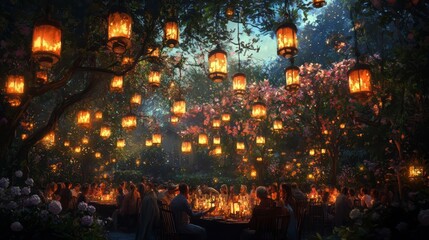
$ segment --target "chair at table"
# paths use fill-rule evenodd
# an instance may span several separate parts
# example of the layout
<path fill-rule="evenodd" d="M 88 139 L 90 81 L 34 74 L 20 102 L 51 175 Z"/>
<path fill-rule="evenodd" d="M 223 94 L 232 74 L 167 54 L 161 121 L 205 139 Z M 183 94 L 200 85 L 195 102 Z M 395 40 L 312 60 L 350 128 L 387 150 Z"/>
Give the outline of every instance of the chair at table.
<path fill-rule="evenodd" d="M 258 240 L 272 240 L 285 239 L 287 234 L 287 229 L 289 222 L 289 215 L 282 213 L 282 208 L 270 208 L 266 209 L 255 209 L 253 214 L 252 219 L 250 224 L 255 228 L 255 238 Z"/>
<path fill-rule="evenodd" d="M 173 214 L 168 205 L 164 204 L 158 202 L 159 206 L 161 223 L 160 235 L 160 239 L 163 240 L 179 240 L 180 238 L 178 233 L 177 233 L 175 224 Z"/>
<path fill-rule="evenodd" d="M 297 226 L 296 227 L 297 231 L 298 239 L 301 239 L 302 232 L 304 219 L 307 212 L 308 204 L 307 200 L 303 200 L 299 201 L 296 201 L 293 205 L 292 207 L 294 211 L 297 222 Z"/>

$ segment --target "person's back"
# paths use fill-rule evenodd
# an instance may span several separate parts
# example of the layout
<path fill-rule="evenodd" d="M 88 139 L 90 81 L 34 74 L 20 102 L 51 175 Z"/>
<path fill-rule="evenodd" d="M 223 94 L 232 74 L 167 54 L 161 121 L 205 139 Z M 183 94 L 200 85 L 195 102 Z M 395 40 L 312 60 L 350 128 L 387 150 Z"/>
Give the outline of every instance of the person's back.
<path fill-rule="evenodd" d="M 68 184 L 66 184 L 66 187 L 61 190 L 60 195 L 60 202 L 64 211 L 71 209 L 72 193 L 70 189 L 69 188 Z"/>
<path fill-rule="evenodd" d="M 143 197 L 141 205 L 138 229 L 136 237 L 136 240 L 149 240 L 156 239 L 155 230 L 158 226 L 160 217 L 156 194 L 153 190 L 153 185 L 148 183 L 147 188 L 148 188 Z"/>
<path fill-rule="evenodd" d="M 130 190 L 124 197 L 123 203 L 120 210 L 121 215 L 137 215 L 138 213 L 138 203 L 139 195 L 134 185 L 132 183 L 130 186 Z"/>
<path fill-rule="evenodd" d="M 345 224 L 348 220 L 348 216 L 351 209 L 352 204 L 350 200 L 347 196 L 348 192 L 348 188 L 344 187 L 340 195 L 336 198 L 335 205 L 335 215 L 334 217 L 336 226 L 341 226 Z"/>

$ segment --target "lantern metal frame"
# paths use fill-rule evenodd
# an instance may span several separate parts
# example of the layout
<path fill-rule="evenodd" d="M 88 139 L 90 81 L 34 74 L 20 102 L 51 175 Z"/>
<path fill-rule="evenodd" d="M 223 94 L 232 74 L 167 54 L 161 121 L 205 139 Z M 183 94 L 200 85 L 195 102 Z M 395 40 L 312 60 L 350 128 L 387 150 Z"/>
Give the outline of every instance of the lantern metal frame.
<path fill-rule="evenodd" d="M 126 15 L 129 18 L 130 22 L 130 30 L 129 37 L 121 36 L 116 36 L 108 37 L 108 40 L 107 45 L 110 50 L 116 54 L 121 55 L 125 53 L 131 46 L 131 40 L 133 21 L 132 16 L 125 11 L 125 9 L 119 6 L 114 6 L 116 7 L 111 8 L 109 12 L 108 21 L 108 35 L 110 35 L 109 30 L 110 32 L 110 22 L 111 16 L 112 18 L 114 14 L 120 14 L 118 15 L 122 16 Z"/>
<path fill-rule="evenodd" d="M 233 92 L 235 96 L 241 98 L 245 95 L 246 91 L 247 79 L 245 74 L 243 73 L 237 73 L 233 75 L 232 80 Z"/>
<path fill-rule="evenodd" d="M 258 120 L 262 120 L 262 119 L 266 118 L 267 114 L 267 107 L 265 103 L 260 99 L 259 98 L 254 102 L 252 104 L 252 110 L 251 114 L 252 118 L 254 118 Z M 265 109 L 262 111 L 255 111 L 255 107 L 258 107 L 256 106 L 261 106 L 257 108 Z"/>
<path fill-rule="evenodd" d="M 298 52 L 298 50 L 297 29 L 296 25 L 289 21 L 286 21 L 281 24 L 276 30 L 277 44 L 277 54 L 286 58 L 290 58 L 296 56 Z M 284 31 L 285 27 L 292 30 L 292 40 L 293 42 L 291 46 L 280 46 L 279 41 L 284 39 L 279 39 L 279 30 Z"/>
<path fill-rule="evenodd" d="M 300 85 L 300 71 L 299 67 L 292 65 L 285 69 L 285 86 L 286 90 L 295 90 L 299 89 Z M 291 72 L 292 72 L 292 83 L 288 84 L 288 73 Z M 295 73 L 297 72 L 297 74 L 295 77 Z M 294 80 L 298 79 L 297 80 L 297 81 Z"/>
<path fill-rule="evenodd" d="M 208 56 L 209 70 L 209 77 L 213 82 L 218 83 L 219 83 L 226 79 L 228 74 L 228 57 L 226 51 L 223 50 L 220 46 L 221 45 L 217 45 L 215 49 L 210 52 L 209 52 Z M 219 70 L 222 70 L 217 66 L 216 65 L 215 69 L 211 70 L 211 67 L 210 67 L 212 64 L 211 60 L 212 56 L 215 56 L 215 59 L 218 54 L 222 54 L 224 56 L 225 60 L 225 72 Z"/>
<path fill-rule="evenodd" d="M 372 82 L 371 84 L 372 77 L 372 73 L 368 64 L 362 64 L 358 62 L 357 62 L 354 67 L 349 70 L 348 70 L 347 74 L 349 89 L 351 96 L 354 97 L 358 99 L 365 99 L 372 95 Z M 360 73 L 366 71 L 369 73 L 369 77 L 368 82 L 369 86 L 367 89 L 361 90 L 362 89 L 364 84 L 360 75 Z M 351 85 L 357 82 L 358 84 L 359 91 L 353 91 L 352 93 Z M 359 79 L 352 81 L 350 78 L 354 75 L 351 75 L 355 72 L 357 72 L 357 78 Z"/>
<path fill-rule="evenodd" d="M 39 63 L 41 67 L 46 68 L 50 68 L 54 65 L 59 61 L 61 55 L 62 35 L 62 30 L 59 22 L 53 20 L 48 18 L 45 18 L 40 20 L 35 23 L 33 31 L 32 44 L 32 56 L 35 60 L 35 61 Z M 60 42 L 59 47 L 59 51 L 48 50 L 44 49 L 39 50 L 35 50 L 35 45 L 34 45 L 36 40 L 35 38 L 35 34 L 37 29 L 42 27 L 43 26 L 50 26 L 50 27 L 55 29 L 55 31 L 57 31 L 52 34 L 57 34 L 59 33 Z M 40 39 L 41 44 L 43 40 L 44 39 Z M 38 48 L 44 48 L 42 47 L 38 46 L 40 47 Z M 58 52 L 60 53 L 55 53 Z"/>
<path fill-rule="evenodd" d="M 175 47 L 179 44 L 180 32 L 179 23 L 177 19 L 175 18 L 169 18 L 165 21 L 163 29 L 164 31 L 164 41 L 166 45 L 170 48 L 174 48 Z M 172 26 L 173 27 L 176 33 L 175 35 L 177 35 L 177 38 L 175 38 L 169 37 L 173 34 L 168 34 L 169 32 L 167 28 Z"/>

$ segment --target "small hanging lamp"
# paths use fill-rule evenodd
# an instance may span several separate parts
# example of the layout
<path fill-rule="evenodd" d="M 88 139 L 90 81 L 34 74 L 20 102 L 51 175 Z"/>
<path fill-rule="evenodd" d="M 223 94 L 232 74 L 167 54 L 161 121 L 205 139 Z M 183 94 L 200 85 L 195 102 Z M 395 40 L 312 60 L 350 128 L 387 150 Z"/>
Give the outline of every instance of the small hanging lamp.
<path fill-rule="evenodd" d="M 153 88 L 158 88 L 160 86 L 161 82 L 161 71 L 157 68 L 153 67 L 155 68 L 152 68 L 150 72 L 149 71 L 148 82 L 149 86 L 151 86 Z"/>
<path fill-rule="evenodd" d="M 173 114 L 179 117 L 183 116 L 186 112 L 186 104 L 185 99 L 184 99 L 180 97 L 175 100 L 174 100 L 173 104 L 172 109 Z"/>
<path fill-rule="evenodd" d="M 108 42 L 107 44 L 110 50 L 116 54 L 120 54 L 121 55 L 125 53 L 131 46 L 132 19 L 131 16 L 126 13 L 125 10 L 117 6 L 110 10 L 110 13 L 108 19 Z"/>
<path fill-rule="evenodd" d="M 265 103 L 264 103 L 259 99 L 253 103 L 252 106 L 252 110 L 251 114 L 252 118 L 254 118 L 260 120 L 266 117 L 267 112 Z"/>
<path fill-rule="evenodd" d="M 33 31 L 32 48 L 32 55 L 35 60 L 39 63 L 41 67 L 46 68 L 51 68 L 60 59 L 62 42 L 61 44 L 62 32 L 59 23 L 48 19 L 44 19 L 37 22 L 34 27 Z"/>
<path fill-rule="evenodd" d="M 179 25 L 177 20 L 173 18 L 168 18 L 170 19 L 167 19 L 164 25 L 164 40 L 166 44 L 169 48 L 173 48 L 177 46 L 179 42 Z"/>
<path fill-rule="evenodd" d="M 221 49 L 220 45 L 217 45 L 217 47 L 209 53 L 208 57 L 209 67 L 209 77 L 213 82 L 217 82 L 217 83 L 221 82 L 226 79 L 227 75 L 227 53 L 223 50 Z"/>
<path fill-rule="evenodd" d="M 123 76 L 119 75 L 115 75 L 111 81 L 110 86 L 110 91 L 113 92 L 122 93 L 123 91 Z"/>
<path fill-rule="evenodd" d="M 313 0 L 313 7 L 317 8 L 321 8 L 322 7 L 325 5 L 326 5 L 326 1 L 324 0 Z"/>
<path fill-rule="evenodd" d="M 347 74 L 348 76 L 350 94 L 354 97 L 361 99 L 366 98 L 372 94 L 371 77 L 371 72 L 369 66 L 365 64 L 361 64 L 357 63 L 353 68 L 349 70 Z"/>
<path fill-rule="evenodd" d="M 276 31 L 277 41 L 277 54 L 286 58 L 290 58 L 294 56 L 298 53 L 298 47 L 297 49 L 298 44 L 297 35 L 297 28 L 293 23 L 289 22 L 284 22 L 278 27 Z"/>
<path fill-rule="evenodd" d="M 236 73 L 235 75 L 234 73 L 232 80 L 233 92 L 236 97 L 241 98 L 243 97 L 246 91 L 246 86 L 247 82 L 246 79 L 246 75 L 242 73 Z"/>

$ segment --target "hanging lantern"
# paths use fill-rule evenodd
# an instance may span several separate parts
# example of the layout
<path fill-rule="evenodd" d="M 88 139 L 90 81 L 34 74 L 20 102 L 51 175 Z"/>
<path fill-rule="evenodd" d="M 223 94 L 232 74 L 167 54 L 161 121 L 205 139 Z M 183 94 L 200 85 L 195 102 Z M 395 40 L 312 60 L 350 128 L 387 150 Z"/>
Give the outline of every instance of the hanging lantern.
<path fill-rule="evenodd" d="M 221 141 L 221 140 L 220 136 L 214 136 L 213 139 L 213 145 L 220 145 Z"/>
<path fill-rule="evenodd" d="M 236 145 L 236 149 L 237 153 L 244 153 L 245 149 L 245 143 L 243 142 L 237 142 Z"/>
<path fill-rule="evenodd" d="M 8 103 L 9 103 L 11 107 L 17 107 L 21 105 L 21 101 L 20 97 L 16 96 L 10 96 L 12 97 L 8 97 Z"/>
<path fill-rule="evenodd" d="M 76 153 L 80 153 L 82 149 L 80 148 L 82 147 L 78 146 L 74 148 L 74 152 Z"/>
<path fill-rule="evenodd" d="M 325 5 L 326 5 L 326 1 L 324 0 L 313 0 L 313 7 L 317 8 L 321 8 L 322 7 Z"/>
<path fill-rule="evenodd" d="M 153 143 L 151 138 L 147 138 L 145 142 L 145 146 L 148 147 L 154 146 L 153 145 Z"/>
<path fill-rule="evenodd" d="M 137 124 L 137 116 L 133 114 L 130 114 L 122 118 L 122 123 L 121 121 L 122 128 L 124 128 L 126 130 L 132 130 L 136 128 Z"/>
<path fill-rule="evenodd" d="M 279 117 L 275 119 L 274 118 L 273 125 L 273 130 L 275 131 L 279 131 L 283 129 L 283 122 L 281 118 Z"/>
<path fill-rule="evenodd" d="M 203 133 L 200 133 L 198 136 L 198 141 L 199 145 L 207 145 L 208 143 L 208 138 L 207 134 Z"/>
<path fill-rule="evenodd" d="M 242 73 L 236 73 L 235 75 L 234 73 L 232 80 L 233 92 L 236 97 L 242 98 L 244 95 L 246 91 L 246 86 L 247 82 L 246 79 L 246 75 Z"/>
<path fill-rule="evenodd" d="M 186 112 L 186 103 L 184 99 L 183 98 L 179 98 L 179 99 L 174 100 L 172 110 L 173 114 L 179 117 L 183 116 Z"/>
<path fill-rule="evenodd" d="M 409 177 L 412 178 L 422 177 L 423 176 L 424 170 L 422 166 L 418 166 L 412 165 L 409 167 Z"/>
<path fill-rule="evenodd" d="M 159 146 L 161 144 L 162 140 L 162 135 L 159 133 L 155 133 L 153 134 L 152 135 L 152 143 L 157 146 Z"/>
<path fill-rule="evenodd" d="M 119 138 L 121 139 L 118 139 L 116 144 L 117 146 L 117 148 L 124 148 L 126 144 L 125 139 Z"/>
<path fill-rule="evenodd" d="M 111 81 L 110 86 L 110 91 L 112 92 L 116 92 L 120 93 L 123 92 L 123 76 L 117 75 L 115 75 Z"/>
<path fill-rule="evenodd" d="M 260 146 L 264 145 L 265 143 L 265 137 L 263 136 L 256 136 L 256 144 Z"/>
<path fill-rule="evenodd" d="M 227 53 L 218 45 L 214 50 L 210 52 L 208 56 L 209 68 L 209 78 L 214 82 L 222 82 L 227 76 Z"/>
<path fill-rule="evenodd" d="M 83 145 L 84 144 L 88 144 L 89 142 L 89 141 L 88 137 L 83 137 L 82 140 Z"/>
<path fill-rule="evenodd" d="M 309 151 L 309 155 L 312 156 L 316 155 L 315 154 L 315 150 L 314 149 L 310 149 Z"/>
<path fill-rule="evenodd" d="M 111 135 L 111 130 L 109 126 L 102 126 L 100 130 L 100 136 L 104 139 L 108 139 Z"/>
<path fill-rule="evenodd" d="M 44 19 L 45 20 L 40 21 L 35 24 L 33 32 L 32 47 L 32 56 L 42 67 L 47 68 L 51 68 L 54 64 L 58 62 L 61 52 L 61 44 L 62 33 L 59 24 L 53 21 Z"/>
<path fill-rule="evenodd" d="M 252 169 L 250 175 L 252 178 L 256 178 L 257 176 L 257 171 L 254 169 Z"/>
<path fill-rule="evenodd" d="M 25 85 L 24 76 L 22 75 L 8 75 L 7 77 L 5 89 L 5 93 L 9 96 L 20 95 L 24 93 L 24 89 Z"/>
<path fill-rule="evenodd" d="M 221 125 L 221 119 L 218 117 L 214 117 L 212 120 L 212 127 L 215 129 L 219 129 Z"/>
<path fill-rule="evenodd" d="M 121 9 L 116 8 L 111 10 L 108 19 L 108 41 L 107 46 L 116 54 L 123 54 L 126 50 L 130 48 L 131 44 L 132 20 L 131 16 L 126 13 Z"/>
<path fill-rule="evenodd" d="M 173 115 L 171 116 L 170 117 L 170 123 L 173 125 L 177 124 L 179 121 L 179 117 L 175 116 L 177 115 Z"/>
<path fill-rule="evenodd" d="M 224 113 L 221 115 L 222 121 L 227 122 L 229 122 L 231 118 L 230 114 L 228 113 Z"/>
<path fill-rule="evenodd" d="M 150 71 L 148 78 L 148 83 L 151 87 L 156 88 L 158 88 L 160 86 L 161 82 L 161 73 L 158 69 L 154 68 Z"/>
<path fill-rule="evenodd" d="M 326 154 L 326 149 L 322 148 L 321 150 L 321 154 Z"/>
<path fill-rule="evenodd" d="M 356 64 L 353 68 L 348 71 L 347 76 L 348 74 L 349 86 L 350 94 L 355 97 L 360 98 L 365 98 L 372 94 L 371 79 L 371 73 L 370 69 L 368 65 L 360 64 Z"/>
<path fill-rule="evenodd" d="M 49 147 L 50 146 L 54 145 L 55 143 L 55 133 L 56 132 L 52 131 L 45 135 L 45 136 L 42 140 L 43 144 Z"/>
<path fill-rule="evenodd" d="M 124 65 L 131 65 L 134 61 L 135 60 L 131 57 L 123 57 L 122 60 L 121 64 Z"/>
<path fill-rule="evenodd" d="M 260 156 L 258 157 L 256 157 L 256 161 L 258 162 L 262 162 L 263 160 L 264 159 Z"/>
<path fill-rule="evenodd" d="M 101 153 L 100 152 L 96 152 L 95 154 L 95 158 L 101 158 Z"/>
<path fill-rule="evenodd" d="M 213 151 L 213 154 L 217 156 L 222 155 L 222 147 L 218 145 L 218 147 L 217 145 Z"/>
<path fill-rule="evenodd" d="M 257 101 L 255 101 L 252 105 L 252 110 L 251 115 L 252 117 L 257 119 L 260 120 L 266 117 L 267 112 L 266 111 L 266 105 L 262 102 L 259 100 Z"/>
<path fill-rule="evenodd" d="M 90 112 L 86 110 L 81 110 L 83 111 L 79 111 L 77 115 L 77 125 L 83 127 L 89 128 L 91 124 L 91 117 Z"/>
<path fill-rule="evenodd" d="M 140 166 L 140 161 L 141 163 L 140 159 L 136 159 L 135 163 L 137 167 Z"/>
<path fill-rule="evenodd" d="M 341 123 L 340 125 L 340 129 L 344 129 L 346 125 L 345 123 Z"/>
<path fill-rule="evenodd" d="M 192 146 L 191 142 L 187 141 L 183 141 L 181 147 L 181 149 L 182 153 L 187 154 L 187 153 L 191 153 L 192 151 Z"/>
<path fill-rule="evenodd" d="M 24 140 L 28 138 L 28 135 L 24 133 L 22 134 L 21 135 L 21 140 Z"/>
<path fill-rule="evenodd" d="M 43 70 L 39 70 L 37 71 L 36 72 L 36 80 L 37 84 L 46 84 L 48 81 L 48 75 L 47 71 Z"/>
<path fill-rule="evenodd" d="M 298 53 L 297 44 L 298 46 L 297 35 L 297 30 L 296 26 L 292 23 L 288 22 L 285 22 L 278 27 L 276 31 L 277 41 L 277 54 L 286 58 L 290 58 L 294 56 Z"/>
<path fill-rule="evenodd" d="M 173 48 L 177 46 L 179 42 L 179 28 L 178 21 L 174 19 L 167 19 L 164 26 L 164 40 L 166 44 L 169 48 Z"/>
<path fill-rule="evenodd" d="M 225 15 L 228 20 L 231 20 L 233 18 L 235 11 L 233 6 L 232 5 L 228 5 L 225 11 Z"/>
<path fill-rule="evenodd" d="M 101 111 L 97 111 L 95 114 L 95 119 L 97 120 L 101 120 L 103 117 L 103 112 Z"/>
<path fill-rule="evenodd" d="M 64 144 L 62 144 L 66 147 L 69 147 L 70 146 L 70 142 L 68 141 L 64 141 Z"/>
<path fill-rule="evenodd" d="M 142 101 L 142 96 L 140 94 L 136 93 L 131 97 L 130 102 L 130 104 L 134 106 L 138 106 L 141 105 Z"/>
<path fill-rule="evenodd" d="M 242 161 L 244 162 L 248 162 L 248 158 L 245 156 L 243 156 Z"/>
<path fill-rule="evenodd" d="M 289 90 L 295 90 L 299 88 L 300 84 L 299 68 L 295 66 L 289 66 L 291 67 L 287 67 L 285 71 L 286 85 L 286 89 Z"/>

